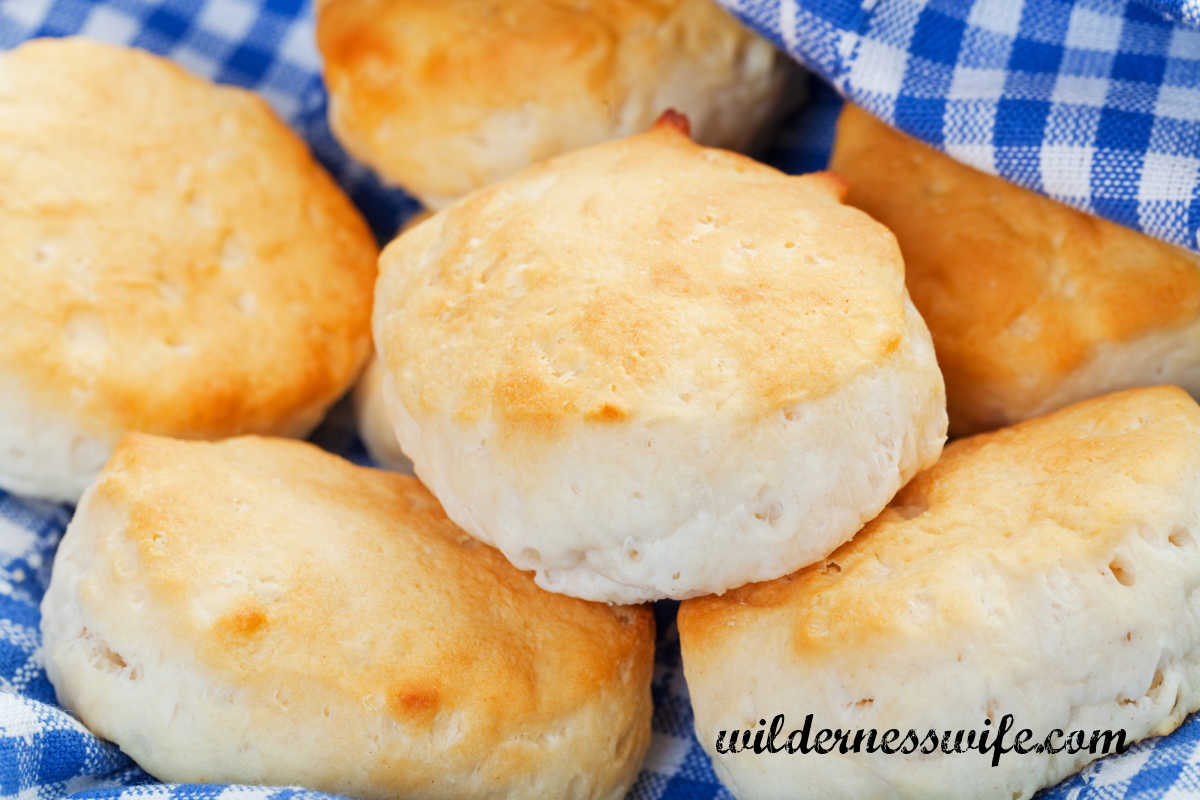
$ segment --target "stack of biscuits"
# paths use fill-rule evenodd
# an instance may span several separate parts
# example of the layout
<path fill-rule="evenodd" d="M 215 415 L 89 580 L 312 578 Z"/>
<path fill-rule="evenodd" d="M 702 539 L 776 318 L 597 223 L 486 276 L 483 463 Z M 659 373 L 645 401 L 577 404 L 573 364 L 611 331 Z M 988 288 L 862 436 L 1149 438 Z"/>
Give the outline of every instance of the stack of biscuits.
<path fill-rule="evenodd" d="M 45 664 L 61 704 L 163 781 L 298 784 L 356 798 L 623 798 L 649 748 L 655 600 L 679 599 L 678 631 L 699 737 L 727 788 L 740 798 L 1027 797 L 1079 769 L 1096 755 L 1035 753 L 999 763 L 938 752 L 902 757 L 863 752 L 783 755 L 717 750 L 717 731 L 759 731 L 777 711 L 840 729 L 970 729 L 1009 713 L 1031 729 L 1121 728 L 1131 741 L 1172 731 L 1200 702 L 1200 406 L 1200 258 L 964 167 L 847 106 L 829 172 L 791 177 L 748 157 L 797 95 L 796 67 L 709 0 L 608 0 L 594 3 L 318 0 L 316 12 L 334 130 L 349 151 L 431 208 L 379 251 L 360 215 L 286 126 L 250 92 L 212 85 L 148 53 L 75 39 L 34 40 L 0 56 L 0 312 L 0 489 L 76 504 L 42 607 Z M 356 466 L 301 440 L 353 386 L 362 438 L 385 470 Z"/>

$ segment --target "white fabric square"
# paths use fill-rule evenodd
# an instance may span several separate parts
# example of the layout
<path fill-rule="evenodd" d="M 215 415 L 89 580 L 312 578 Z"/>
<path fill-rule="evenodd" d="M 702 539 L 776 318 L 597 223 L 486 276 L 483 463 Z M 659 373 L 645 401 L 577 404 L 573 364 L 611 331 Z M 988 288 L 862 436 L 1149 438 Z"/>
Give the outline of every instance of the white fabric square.
<path fill-rule="evenodd" d="M 1099 108 L 1104 106 L 1110 85 L 1109 79 L 1066 75 L 1060 74 L 1057 78 L 1051 96 L 1052 102 L 1060 104 L 1082 105 Z"/>
<path fill-rule="evenodd" d="M 867 91 L 890 95 L 897 94 L 902 86 L 909 52 L 875 40 L 863 39 L 860 44 L 857 57 L 851 67 L 850 80 Z"/>
<path fill-rule="evenodd" d="M 1143 202 L 1150 201 L 1189 201 L 1195 188 L 1200 170 L 1200 160 L 1187 156 L 1181 156 L 1150 152 L 1145 155 L 1142 177 L 1138 185 L 1138 200 Z"/>
<path fill-rule="evenodd" d="M 1068 47 L 1112 52 L 1118 50 L 1124 19 L 1115 15 L 1106 15 L 1078 6 L 1072 10 L 1064 44 Z"/>
<path fill-rule="evenodd" d="M 306 26 L 291 26 L 281 43 L 278 57 L 287 62 L 309 70 L 320 71 L 321 63 L 317 50 L 313 30 Z"/>
<path fill-rule="evenodd" d="M 78 35 L 105 41 L 129 43 L 135 38 L 140 29 L 140 23 L 127 14 L 104 5 L 100 5 L 93 8 L 86 21 L 80 30 Z"/>
<path fill-rule="evenodd" d="M 1200 59 L 1200 30 L 1190 28 L 1176 27 L 1172 32 L 1167 51 L 1167 55 L 1171 58 L 1176 58 L 1194 60 Z"/>
<path fill-rule="evenodd" d="M 947 143 L 947 152 L 953 158 L 975 168 L 992 174 L 996 174 L 995 155 L 995 147 L 991 145 L 963 144 L 955 144 Z"/>
<path fill-rule="evenodd" d="M 1188 88 L 1164 84 L 1159 89 L 1154 111 L 1156 115 L 1191 121 L 1200 121 L 1200 88 Z"/>
<path fill-rule="evenodd" d="M 224 39 L 236 41 L 243 39 L 255 20 L 257 12 L 252 6 L 238 2 L 207 3 L 201 11 L 197 20 L 198 25 L 202 30 Z"/>
<path fill-rule="evenodd" d="M 1008 74 L 1006 70 L 963 67 L 958 67 L 954 71 L 948 96 L 950 100 L 997 100 L 1003 95 Z"/>
<path fill-rule="evenodd" d="M 1060 199 L 1086 199 L 1091 195 L 1090 176 L 1094 148 L 1078 145 L 1046 145 L 1041 148 L 1040 161 L 1043 185 L 1047 194 Z"/>
<path fill-rule="evenodd" d="M 973 5 L 967 21 L 971 25 L 987 30 L 1011 36 L 1015 36 L 1019 33 L 1024 4 L 1021 0 L 980 0 Z"/>
<path fill-rule="evenodd" d="M 31 28 L 36 27 L 46 16 L 53 4 L 52 0 L 20 0 L 14 3 L 3 3 L 3 10 L 4 14 L 18 24 Z"/>

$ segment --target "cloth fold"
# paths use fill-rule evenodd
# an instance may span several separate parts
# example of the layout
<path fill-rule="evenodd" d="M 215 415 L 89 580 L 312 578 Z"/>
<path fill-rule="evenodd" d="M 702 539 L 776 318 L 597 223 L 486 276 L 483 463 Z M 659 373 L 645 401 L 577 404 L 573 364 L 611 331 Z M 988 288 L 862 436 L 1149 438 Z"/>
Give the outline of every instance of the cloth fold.
<path fill-rule="evenodd" d="M 1158 238 L 1200 252 L 1200 27 L 1200 0 L 861 0 L 721 0 L 729 9 L 832 84 L 844 96 L 906 132 L 975 167 Z"/>

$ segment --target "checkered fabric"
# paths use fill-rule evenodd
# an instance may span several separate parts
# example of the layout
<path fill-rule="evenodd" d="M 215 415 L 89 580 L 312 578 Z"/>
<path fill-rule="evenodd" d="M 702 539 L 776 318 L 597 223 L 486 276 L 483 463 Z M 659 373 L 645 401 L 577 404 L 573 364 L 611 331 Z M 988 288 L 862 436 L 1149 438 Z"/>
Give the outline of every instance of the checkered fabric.
<path fill-rule="evenodd" d="M 386 239 L 417 206 L 399 191 L 387 189 L 346 157 L 329 132 L 312 31 L 311 7 L 301 0 L 0 0 L 0 50 L 33 36 L 77 34 L 142 47 L 170 57 L 200 75 L 258 90 L 293 126 L 364 211 L 380 239 Z M 54 549 L 72 514 L 70 508 L 25 500 L 0 492 L 0 797 L 43 798 L 248 798 L 255 800 L 329 797 L 300 789 L 159 784 L 135 766 L 117 748 L 98 739 L 57 706 L 40 659 L 38 604 L 48 580 Z M 654 683 L 654 739 L 644 768 L 630 795 L 634 800 L 681 800 L 685 798 L 728 798 L 693 734 L 691 711 L 681 671 L 672 602 L 656 607 L 660 631 Z M 807 4 L 820 12 L 788 8 L 788 43 L 837 81 L 840 88 L 855 85 L 884 86 L 902 55 L 891 51 L 922 7 L 878 2 L 862 13 L 861 27 L 836 26 L 852 17 L 849 2 Z M 1193 757 L 1200 734 L 1200 719 L 1192 719 L 1172 736 L 1147 743 L 1122 756 L 1105 759 L 1045 794 L 1047 798 L 1146 798 L 1200 796 L 1200 778 Z M 789 172 L 821 168 L 826 161 L 839 101 L 830 87 L 814 82 L 808 106 L 787 123 L 766 157 Z M 1100 5 L 1092 0 L 1069 14 L 1075 35 L 1109 36 L 1109 42 L 1138 40 L 1142 29 L 1168 30 L 1161 21 L 1123 9 L 1117 40 Z M 319 444 L 363 464 L 368 461 L 341 407 L 313 437 Z M 964 41 L 998 42 L 981 33 L 1008 26 L 1018 2 L 997 2 L 996 20 L 988 22 L 977 3 L 959 37 Z M 995 114 L 974 125 L 967 123 L 971 107 L 943 104 L 943 115 L 955 122 L 932 139 L 948 146 L 963 132 L 995 125 Z M 739 10 L 767 32 L 779 36 L 780 6 L 746 0 Z M 834 58 L 848 30 L 880 31 L 880 39 L 844 62 Z M 1164 45 L 1172 60 L 1160 69 L 1173 87 L 1187 78 L 1176 73 L 1188 35 L 1172 32 Z M 901 123 L 914 130 L 931 115 L 878 94 L 877 111 L 903 109 Z M 1158 5 L 1187 22 L 1198 18 L 1195 1 L 1158 0 Z M 1190 108 L 1193 125 L 1200 111 L 1180 90 L 1165 91 L 1163 103 Z M 924 56 L 908 59 L 913 74 L 941 74 L 921 66 Z M 853 65 L 854 82 L 826 65 Z M 1061 167 L 1047 185 L 1050 189 L 1069 181 Z M 809 33 L 799 36 L 800 18 L 817 20 Z M 881 73 L 871 78 L 864 70 L 873 63 Z M 1189 141 L 1193 157 L 1198 140 L 1193 130 Z M 1059 45 L 1064 64 L 1071 46 Z M 1198 66 L 1188 91 L 1197 89 Z M 954 13 L 939 10 L 940 18 L 954 19 Z"/>
<path fill-rule="evenodd" d="M 978 168 L 1167 241 L 1200 251 L 1200 26 L 1200 0 L 848 0 L 722 0 L 740 16 L 810 66 L 847 97 L 905 131 Z"/>
<path fill-rule="evenodd" d="M 1200 28 L 1200 0 L 1142 0 L 1148 5 L 1156 9 L 1167 19 Z"/>

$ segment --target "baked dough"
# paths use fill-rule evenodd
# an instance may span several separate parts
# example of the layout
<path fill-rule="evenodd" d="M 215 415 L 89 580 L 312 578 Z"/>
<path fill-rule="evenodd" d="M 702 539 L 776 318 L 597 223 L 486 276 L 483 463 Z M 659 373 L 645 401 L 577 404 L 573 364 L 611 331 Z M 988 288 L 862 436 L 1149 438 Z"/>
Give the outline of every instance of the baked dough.
<path fill-rule="evenodd" d="M 674 107 L 690 116 L 698 139 L 707 144 L 741 149 L 752 146 L 789 99 L 798 99 L 797 68 L 789 58 L 740 24 L 712 0 L 382 0 L 326 0 L 318 6 L 317 37 L 330 94 L 329 116 L 333 130 L 351 153 L 434 208 L 539 161 L 570 150 L 646 130 L 662 111 Z"/>
<path fill-rule="evenodd" d="M 813 729 L 928 731 L 997 730 L 1010 713 L 1016 729 L 1029 728 L 1039 744 L 1050 731 L 1097 730 L 1125 730 L 1127 743 L 1171 732 L 1200 701 L 1200 407 L 1179 388 L 1137 389 L 1098 398 L 1002 430 L 952 442 L 939 462 L 909 483 L 882 514 L 825 561 L 780 579 L 681 604 L 678 617 L 683 666 L 695 713 L 697 734 L 725 785 L 739 798 L 806 798 L 1025 798 L 1073 773 L 1103 752 L 1006 754 L 993 766 L 993 754 L 716 753 L 716 738 L 720 730 L 760 732 L 779 712 L 786 716 L 785 736 L 813 714 Z"/>
<path fill-rule="evenodd" d="M 216 438 L 249 432 L 304 436 L 356 378 L 370 351 L 370 309 L 377 251 L 360 215 L 292 132 L 252 92 L 215 86 L 149 53 L 76 39 L 41 39 L 0 55 L 0 318 L 0 487 L 13 492 L 73 502 L 96 475 L 123 432 L 133 430 L 193 438 Z"/>
<path fill-rule="evenodd" d="M 847 104 L 840 119 L 831 168 L 848 180 L 848 199 L 893 230 L 904 254 L 909 291 L 930 329 L 946 383 L 951 434 L 960 435 L 991 429 L 1068 405 L 1082 399 L 1129 387 L 1172 383 L 1200 396 L 1200 256 L 1074 209 L 960 163 L 896 131 L 857 108 Z"/>
<path fill-rule="evenodd" d="M 356 466 L 304 442 L 252 437 L 205 444 L 132 434 L 123 441 L 95 485 L 87 492 L 61 544 L 43 606 L 44 661 L 60 702 L 98 735 L 114 742 L 156 778 L 173 782 L 293 784 L 360 798 L 622 798 L 636 776 L 650 737 L 653 618 L 649 609 L 603 606 L 544 592 L 491 548 L 475 541 L 447 519 L 434 498 L 413 478 Z"/>
<path fill-rule="evenodd" d="M 527 570 L 546 588 L 594 600 L 629 602 L 704 594 L 784 574 L 826 555 L 874 516 L 915 472 L 937 459 L 946 431 L 943 384 L 924 325 L 905 295 L 901 257 L 890 231 L 839 200 L 840 183 L 831 175 L 789 176 L 742 156 L 693 144 L 676 116 L 644 134 L 566 154 L 471 195 L 399 236 L 382 253 L 373 324 L 388 406 L 399 443 L 453 520 Z"/>

